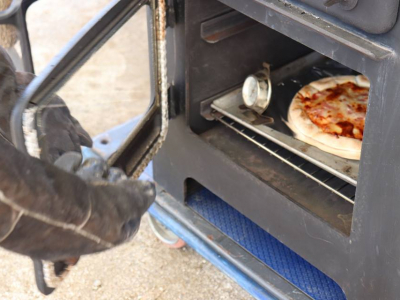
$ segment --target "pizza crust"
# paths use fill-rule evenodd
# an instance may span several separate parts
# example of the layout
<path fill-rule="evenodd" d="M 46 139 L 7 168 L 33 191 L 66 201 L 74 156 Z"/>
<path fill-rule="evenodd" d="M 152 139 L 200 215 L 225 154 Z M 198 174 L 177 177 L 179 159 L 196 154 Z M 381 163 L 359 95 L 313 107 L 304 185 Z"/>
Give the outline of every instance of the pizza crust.
<path fill-rule="evenodd" d="M 300 94 L 304 97 L 310 97 L 317 92 L 319 90 L 310 85 L 306 85 L 297 93 L 295 97 L 297 96 L 298 98 L 298 94 Z"/>
<path fill-rule="evenodd" d="M 310 120 L 303 108 L 301 101 L 302 97 L 310 97 L 316 92 L 335 87 L 336 85 L 351 82 L 362 87 L 369 87 L 369 80 L 364 76 L 361 75 L 357 76 L 342 76 L 326 78 L 313 82 L 308 85 L 303 87 L 294 97 L 288 111 L 288 120 L 287 125 L 293 132 L 296 138 L 302 141 L 319 148 L 322 150 L 347 159 L 359 160 L 362 146 L 362 141 L 357 139 L 342 136 L 338 136 L 324 132 Z"/>
<path fill-rule="evenodd" d="M 356 76 L 357 85 L 361 87 L 368 88 L 370 88 L 370 82 L 366 76 L 362 75 L 357 75 L 359 76 Z"/>
<path fill-rule="evenodd" d="M 334 77 L 327 77 L 329 78 L 324 78 L 310 83 L 309 86 L 311 86 L 319 91 L 325 90 L 330 88 L 334 88 L 337 84 L 337 82 L 332 78 Z"/>

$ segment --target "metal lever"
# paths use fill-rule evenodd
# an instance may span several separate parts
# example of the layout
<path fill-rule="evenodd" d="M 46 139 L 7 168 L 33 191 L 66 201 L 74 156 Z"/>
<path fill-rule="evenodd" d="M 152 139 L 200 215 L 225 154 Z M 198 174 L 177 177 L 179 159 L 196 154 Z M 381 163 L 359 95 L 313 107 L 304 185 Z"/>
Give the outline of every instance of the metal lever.
<path fill-rule="evenodd" d="M 354 8 L 357 5 L 358 1 L 359 0 L 328 0 L 324 2 L 324 4 L 326 7 L 330 7 L 336 4 L 340 4 L 341 8 L 345 10 L 350 10 Z"/>

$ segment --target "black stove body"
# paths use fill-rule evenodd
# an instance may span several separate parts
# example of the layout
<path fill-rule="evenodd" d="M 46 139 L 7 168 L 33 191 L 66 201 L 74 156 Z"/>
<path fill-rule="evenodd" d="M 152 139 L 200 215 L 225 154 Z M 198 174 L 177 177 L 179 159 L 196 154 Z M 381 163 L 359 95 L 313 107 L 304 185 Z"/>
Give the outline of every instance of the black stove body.
<path fill-rule="evenodd" d="M 159 185 L 180 202 L 184 202 L 189 190 L 198 184 L 208 189 L 245 215 L 337 282 L 344 291 L 348 299 L 397 299 L 400 294 L 400 180 L 400 84 L 400 25 L 397 21 L 398 1 L 390 1 L 381 8 L 370 5 L 368 0 L 359 0 L 351 10 L 338 3 L 324 10 L 316 1 L 246 0 L 177 0 L 170 3 L 170 26 L 167 36 L 171 107 L 171 120 L 167 140 L 154 162 L 154 176 Z M 307 150 L 295 145 L 289 131 L 281 124 L 279 116 L 300 86 L 316 76 L 361 73 L 368 77 L 371 84 L 361 159 L 357 162 L 306 154 Z M 236 117 L 217 110 L 215 102 L 240 97 L 240 87 L 247 76 L 262 68 L 263 61 L 271 65 L 273 86 L 272 105 L 267 111 L 277 121 L 270 134 L 278 131 L 282 139 L 274 139 L 254 130 L 255 126 L 238 122 Z M 373 10 L 380 15 L 381 23 L 368 15 Z M 317 71 L 321 64 L 329 64 L 322 69 L 322 75 Z M 335 70 L 329 71 L 329 65 L 333 65 Z"/>

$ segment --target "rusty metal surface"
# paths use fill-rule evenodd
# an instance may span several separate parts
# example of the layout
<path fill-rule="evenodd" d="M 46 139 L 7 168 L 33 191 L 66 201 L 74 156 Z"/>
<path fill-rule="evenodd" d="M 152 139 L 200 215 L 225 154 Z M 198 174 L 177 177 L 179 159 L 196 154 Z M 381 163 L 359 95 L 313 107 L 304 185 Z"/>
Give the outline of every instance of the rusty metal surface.
<path fill-rule="evenodd" d="M 152 50 L 153 60 L 151 64 L 153 71 L 154 102 L 140 123 L 117 152 L 109 160 L 110 164 L 121 168 L 128 174 L 137 179 L 160 149 L 166 137 L 168 129 L 169 108 L 168 107 L 167 64 L 166 33 L 167 19 L 166 14 L 167 6 L 165 0 L 161 0 L 157 2 L 157 8 L 154 1 L 151 1 L 153 10 L 152 18 L 149 22 L 152 32 L 148 37 L 153 38 L 152 44 L 153 48 Z"/>

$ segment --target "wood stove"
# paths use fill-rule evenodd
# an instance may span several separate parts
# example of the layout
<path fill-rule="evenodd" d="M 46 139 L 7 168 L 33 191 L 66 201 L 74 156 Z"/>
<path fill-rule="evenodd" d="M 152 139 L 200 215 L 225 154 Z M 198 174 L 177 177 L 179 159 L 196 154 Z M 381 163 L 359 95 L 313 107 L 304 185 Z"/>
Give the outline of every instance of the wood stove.
<path fill-rule="evenodd" d="M 398 0 L 376 7 L 378 2 L 359 0 L 352 8 L 346 7 L 348 1 L 327 1 L 328 8 L 318 1 L 244 0 L 201 1 L 172 1 L 169 6 L 174 9 L 176 21 L 167 35 L 171 114 L 170 127 L 166 142 L 154 162 L 154 176 L 159 185 L 179 202 L 184 203 L 189 191 L 200 185 L 214 193 L 260 226 L 337 282 L 344 291 L 348 299 L 397 299 L 400 289 L 397 282 L 400 278 L 400 232 L 397 228 L 400 210 L 400 162 L 398 155 L 400 147 L 399 128 L 400 111 L 397 79 L 400 75 L 399 44 L 400 27 L 397 23 Z M 291 99 L 300 87 L 322 76 L 364 74 L 371 82 L 361 161 L 347 160 L 328 154 L 295 139 L 282 121 Z M 266 114 L 276 120 L 273 125 L 258 123 L 240 107 L 243 102 L 241 90 L 245 78 L 259 70 L 265 61 L 271 66 L 272 98 Z"/>

